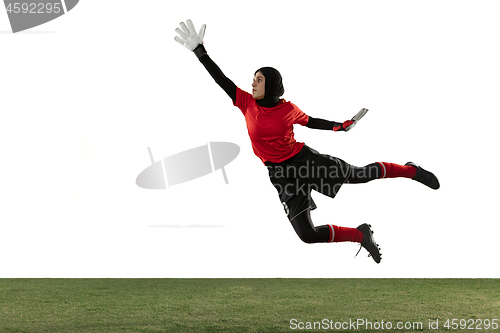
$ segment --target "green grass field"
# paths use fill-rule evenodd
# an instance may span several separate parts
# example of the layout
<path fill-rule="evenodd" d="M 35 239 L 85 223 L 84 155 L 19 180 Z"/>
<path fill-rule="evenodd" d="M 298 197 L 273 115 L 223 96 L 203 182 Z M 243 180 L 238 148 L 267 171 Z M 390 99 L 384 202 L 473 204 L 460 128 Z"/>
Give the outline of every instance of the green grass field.
<path fill-rule="evenodd" d="M 0 279 L 0 332 L 284 332 L 300 331 L 371 332 L 393 331 L 406 332 L 417 331 L 432 332 L 469 332 L 473 331 L 500 332 L 500 314 L 500 279 Z M 443 327 L 450 318 L 449 329 Z M 456 319 L 453 328 L 451 319 Z"/>

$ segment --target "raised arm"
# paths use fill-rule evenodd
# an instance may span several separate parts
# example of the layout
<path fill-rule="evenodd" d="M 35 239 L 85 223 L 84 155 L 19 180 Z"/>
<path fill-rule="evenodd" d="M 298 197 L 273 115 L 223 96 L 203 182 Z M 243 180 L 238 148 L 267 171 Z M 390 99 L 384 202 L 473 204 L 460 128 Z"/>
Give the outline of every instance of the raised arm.
<path fill-rule="evenodd" d="M 328 130 L 339 131 L 348 131 L 352 129 L 356 124 L 369 110 L 364 108 L 356 114 L 351 120 L 347 120 L 342 123 L 335 122 L 317 118 L 310 117 L 306 127 L 314 129 Z"/>
<path fill-rule="evenodd" d="M 224 90 L 233 101 L 233 104 L 236 100 L 236 93 L 237 87 L 230 79 L 226 77 L 222 71 L 208 55 L 203 43 L 203 39 L 206 28 L 205 24 L 201 26 L 199 34 L 198 35 L 191 20 L 187 20 L 185 25 L 182 21 L 180 24 L 181 29 L 177 28 L 175 31 L 180 35 L 175 37 L 175 40 L 188 49 L 193 52 L 219 86 Z"/>

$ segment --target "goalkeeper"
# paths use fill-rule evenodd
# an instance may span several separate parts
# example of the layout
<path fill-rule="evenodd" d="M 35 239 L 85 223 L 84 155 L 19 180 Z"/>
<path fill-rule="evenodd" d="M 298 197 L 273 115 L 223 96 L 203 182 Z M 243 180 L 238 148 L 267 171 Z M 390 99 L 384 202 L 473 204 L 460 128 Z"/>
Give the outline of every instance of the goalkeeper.
<path fill-rule="evenodd" d="M 312 189 L 334 199 L 342 184 L 352 184 L 365 183 L 376 179 L 401 177 L 413 179 L 433 189 L 439 189 L 439 182 L 433 174 L 411 162 L 401 165 L 384 162 L 373 163 L 363 167 L 357 167 L 349 164 L 341 159 L 320 153 L 294 138 L 293 125 L 297 124 L 311 128 L 338 132 L 351 130 L 369 110 L 364 108 L 351 119 L 341 123 L 308 116 L 292 103 L 280 98 L 285 93 L 280 73 L 272 67 L 262 67 L 253 74 L 252 93 L 245 92 L 228 79 L 209 56 L 203 45 L 206 24 L 197 32 L 189 19 L 175 30 L 179 35 L 174 39 L 194 53 L 219 86 L 225 91 L 232 100 L 234 106 L 238 107 L 244 115 L 254 153 L 267 166 L 271 182 L 276 189 L 289 220 L 300 239 L 306 243 L 337 242 L 356 242 L 366 249 L 375 262 L 379 263 L 381 259 L 380 249 L 373 238 L 371 226 L 365 223 L 355 228 L 346 227 L 330 224 L 314 226 L 309 212 L 317 207 L 311 197 Z"/>

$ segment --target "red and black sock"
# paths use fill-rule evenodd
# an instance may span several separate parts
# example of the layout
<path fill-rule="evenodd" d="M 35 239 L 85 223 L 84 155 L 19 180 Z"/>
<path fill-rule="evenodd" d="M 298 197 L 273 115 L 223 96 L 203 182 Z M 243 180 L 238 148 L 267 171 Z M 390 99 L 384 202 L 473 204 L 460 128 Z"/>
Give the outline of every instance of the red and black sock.
<path fill-rule="evenodd" d="M 306 211 L 295 218 L 291 222 L 292 225 L 297 234 L 303 242 L 308 243 L 340 242 L 356 242 L 360 243 L 363 239 L 363 233 L 357 229 L 354 228 L 342 227 L 335 225 L 323 225 L 316 227 L 314 226 L 310 217 L 310 212 Z"/>
<path fill-rule="evenodd" d="M 416 172 L 416 168 L 413 166 L 405 166 L 397 164 L 384 162 L 377 162 L 381 168 L 382 173 L 380 178 L 393 178 L 402 177 L 411 179 L 415 177 Z"/>
<path fill-rule="evenodd" d="M 362 232 L 355 228 L 343 227 L 335 225 L 328 225 L 330 232 L 329 242 L 347 242 L 345 241 L 361 243 L 364 236 Z"/>

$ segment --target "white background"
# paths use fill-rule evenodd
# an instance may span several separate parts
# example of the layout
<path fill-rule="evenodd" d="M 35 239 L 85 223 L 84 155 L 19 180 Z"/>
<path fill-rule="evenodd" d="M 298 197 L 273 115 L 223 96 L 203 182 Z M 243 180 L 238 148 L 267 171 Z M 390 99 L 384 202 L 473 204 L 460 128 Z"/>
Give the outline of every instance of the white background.
<path fill-rule="evenodd" d="M 53 21 L 24 32 L 12 34 L 6 12 L 0 10 L 0 161 L 0 277 L 461 277 L 498 277 L 498 237 L 500 230 L 498 211 L 499 173 L 498 169 L 500 65 L 498 1 L 273 1 L 82 1 L 69 13 Z M 249 91 L 254 71 L 263 65 L 278 68 L 284 77 L 285 97 L 311 116 L 338 121 L 349 119 L 364 106 L 371 111 L 350 133 L 338 133 L 295 127 L 295 138 L 319 151 L 361 166 L 378 161 L 401 163 L 415 161 L 438 176 L 442 186 L 437 192 L 407 179 L 380 180 L 363 185 L 345 185 L 335 200 L 313 193 L 318 209 L 312 213 L 315 225 L 330 224 L 353 227 L 368 221 L 383 252 L 383 262 L 377 266 L 364 250 L 354 259 L 358 246 L 352 243 L 306 245 L 300 241 L 290 225 L 264 167 L 252 151 L 243 117 L 194 56 L 174 41 L 176 26 L 190 17 L 197 28 L 206 22 L 205 46 L 212 58 L 239 87 Z M 135 186 L 136 176 L 150 164 L 147 146 L 157 160 L 211 141 L 231 141 L 242 147 L 239 157 L 226 167 L 230 185 L 225 185 L 221 171 L 165 190 L 146 190 Z"/>

